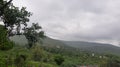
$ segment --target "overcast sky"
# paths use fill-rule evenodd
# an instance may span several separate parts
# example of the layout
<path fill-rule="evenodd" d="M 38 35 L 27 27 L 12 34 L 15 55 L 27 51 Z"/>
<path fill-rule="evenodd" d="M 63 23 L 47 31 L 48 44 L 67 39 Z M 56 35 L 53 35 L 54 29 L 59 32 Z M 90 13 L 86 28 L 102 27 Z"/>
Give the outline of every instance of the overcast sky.
<path fill-rule="evenodd" d="M 14 5 L 21 7 L 21 6 L 25 6 L 28 8 L 26 9 L 30 11 L 34 14 L 33 15 L 30 19 L 31 19 L 30 23 L 34 22 L 38 22 L 43 28 L 44 32 L 45 30 L 46 35 L 52 38 L 63 40 L 70 40 L 81 41 L 79 40 L 88 41 L 92 41 L 104 43 L 111 43 L 115 45 L 119 45 L 120 41 L 119 42 L 120 38 L 120 0 L 14 0 Z"/>

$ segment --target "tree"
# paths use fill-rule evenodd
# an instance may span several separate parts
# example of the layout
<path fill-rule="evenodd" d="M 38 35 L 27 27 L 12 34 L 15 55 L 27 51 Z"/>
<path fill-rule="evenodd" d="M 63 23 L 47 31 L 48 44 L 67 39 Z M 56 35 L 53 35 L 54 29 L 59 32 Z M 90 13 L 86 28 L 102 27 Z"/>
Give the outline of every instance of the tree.
<path fill-rule="evenodd" d="M 36 45 L 34 44 L 38 42 L 41 41 L 41 39 L 45 38 L 44 31 L 40 30 L 42 29 L 41 25 L 40 27 L 38 23 L 33 23 L 31 27 L 27 27 L 22 30 L 24 30 L 24 34 L 28 41 L 29 48 L 30 48 L 34 45 Z"/>
<path fill-rule="evenodd" d="M 0 0 L 0 22 L 1 20 L 4 24 L 4 26 L 1 26 L 0 30 L 1 34 L 0 32 L 0 39 L 1 37 L 0 42 L 0 49 L 2 50 L 6 50 L 12 47 L 13 45 L 13 44 L 9 39 L 9 37 L 15 35 L 16 34 L 20 35 L 21 34 L 20 30 L 21 32 L 21 25 L 26 26 L 27 26 L 27 22 L 29 22 L 29 17 L 32 15 L 31 12 L 28 12 L 25 7 L 22 7 L 20 10 L 19 7 L 15 7 L 12 2 L 12 0 L 7 1 L 9 2 L 2 0 Z M 13 29 L 14 31 L 17 33 L 13 33 Z"/>
<path fill-rule="evenodd" d="M 25 22 L 29 22 L 29 18 L 27 18 L 31 16 L 31 13 L 25 10 L 27 9 L 24 7 L 23 6 L 20 10 L 19 8 L 12 5 L 11 6 L 10 10 L 9 8 L 6 8 L 5 12 L 4 10 L 5 13 L 3 17 L 3 21 L 5 25 L 5 28 L 9 29 L 8 30 L 8 35 L 10 36 L 12 34 L 12 30 L 16 30 L 16 32 L 19 36 L 20 33 L 21 27 L 21 25 L 27 26 L 27 23 Z"/>
<path fill-rule="evenodd" d="M 32 14 L 32 13 L 27 11 L 26 8 L 27 7 L 22 7 L 20 10 L 19 7 L 15 7 L 12 2 L 12 0 L 7 1 L 9 2 L 2 0 L 0 0 L 0 18 L 3 23 L 4 23 L 4 27 L 7 31 L 7 33 L 6 37 L 9 39 L 10 36 L 16 35 L 20 35 L 22 34 L 21 31 L 23 26 L 24 28 L 24 34 L 27 39 L 28 39 L 29 47 L 33 47 L 31 46 L 40 40 L 40 39 L 45 37 L 44 34 L 44 32 L 43 31 L 39 31 L 43 28 L 37 24 L 33 23 L 31 27 L 27 27 L 27 22 L 29 22 L 29 18 Z"/>
<path fill-rule="evenodd" d="M 0 9 L 1 16 L 0 14 L 1 18 L 2 22 L 3 21 L 5 27 L 8 31 L 8 36 L 14 35 L 13 34 L 13 30 L 17 31 L 16 32 L 16 34 L 20 35 L 21 25 L 26 26 L 27 26 L 27 23 L 25 22 L 29 22 L 29 17 L 32 15 L 30 11 L 29 13 L 26 9 L 26 7 L 22 7 L 20 10 L 19 7 L 15 7 L 13 4 L 12 2 L 11 4 L 12 0 L 8 1 L 10 2 L 5 3 L 5 6 L 4 3 L 5 2 L 7 1 L 1 1 L 0 3 L 4 4 L 3 5 Z"/>

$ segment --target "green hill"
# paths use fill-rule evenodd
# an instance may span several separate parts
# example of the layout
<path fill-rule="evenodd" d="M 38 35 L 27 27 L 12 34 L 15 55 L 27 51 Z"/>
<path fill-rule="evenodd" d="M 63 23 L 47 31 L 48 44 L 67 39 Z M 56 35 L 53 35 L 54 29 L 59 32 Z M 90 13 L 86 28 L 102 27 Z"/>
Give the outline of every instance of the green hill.
<path fill-rule="evenodd" d="M 33 65 L 31 66 L 38 65 L 34 67 L 38 67 L 40 65 L 45 65 L 43 64 L 48 65 L 43 67 L 47 67 L 74 67 L 84 65 L 97 65 L 99 67 L 109 67 L 104 65 L 116 64 L 114 65 L 119 65 L 120 59 L 119 57 L 111 54 L 105 54 L 107 53 L 104 51 L 108 51 L 108 47 L 110 51 L 111 49 L 110 53 L 114 52 L 113 51 L 113 47 L 115 49 L 117 48 L 118 50 L 114 50 L 116 52 L 115 55 L 118 51 L 119 54 L 119 48 L 120 47 L 117 47 L 107 44 L 94 43 L 79 41 L 63 41 L 52 39 L 48 37 L 43 40 L 43 44 L 40 46 L 38 44 L 37 46 L 32 48 L 33 49 L 27 49 L 23 46 L 17 46 L 13 48 L 14 49 L 8 51 L 8 53 L 6 53 L 2 51 L 0 52 L 1 54 L 1 60 L 3 57 L 6 58 L 6 56 L 13 55 L 12 58 L 13 58 L 12 60 L 16 59 L 18 57 L 13 57 L 18 55 L 15 54 L 25 55 L 24 54 L 27 56 L 27 60 L 26 61 L 28 65 L 31 64 Z M 11 37 L 11 41 L 12 40 L 17 44 L 22 45 L 20 44 L 24 45 L 27 44 L 27 41 L 24 36 L 13 36 L 15 37 Z M 57 63 L 53 60 L 55 60 L 56 56 L 60 56 L 64 58 L 65 61 L 63 62 L 61 66 L 55 64 Z M 44 59 L 41 63 L 41 61 L 35 61 L 37 58 L 37 60 L 39 59 L 40 60 L 41 58 Z M 91 50 L 89 49 L 90 47 L 94 49 Z M 102 49 L 100 48 L 104 49 L 103 51 L 99 49 Z M 95 52 L 96 53 L 91 53 L 91 52 Z M 118 67 L 120 66 L 116 66 L 114 67 Z M 42 48 L 41 46 L 42 46 L 43 46 Z M 97 50 L 94 50 L 95 49 Z"/>
<path fill-rule="evenodd" d="M 120 54 L 119 50 L 120 52 L 120 47 L 114 46 L 110 44 L 104 44 L 91 42 L 77 41 L 64 41 L 56 40 L 48 37 L 44 39 L 43 38 L 43 43 L 41 45 L 45 47 L 54 48 L 58 48 L 70 50 L 77 49 L 84 51 L 88 51 L 98 53 L 105 53 L 119 55 Z M 12 40 L 16 43 L 22 45 L 20 44 L 24 45 L 27 44 L 27 39 L 23 36 L 19 35 L 21 36 L 17 36 L 11 37 L 11 41 Z"/>
<path fill-rule="evenodd" d="M 79 48 L 79 49 L 88 51 L 100 53 L 108 53 L 113 54 L 120 55 L 120 47 L 114 46 L 110 44 L 94 43 L 92 42 L 76 41 L 63 41 L 66 45 L 77 48 Z"/>

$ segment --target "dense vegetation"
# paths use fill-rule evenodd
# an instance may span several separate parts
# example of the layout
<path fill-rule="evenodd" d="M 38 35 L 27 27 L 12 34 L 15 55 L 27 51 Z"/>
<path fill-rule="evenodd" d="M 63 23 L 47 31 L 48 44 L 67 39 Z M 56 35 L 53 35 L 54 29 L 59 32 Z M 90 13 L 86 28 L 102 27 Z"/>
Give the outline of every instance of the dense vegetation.
<path fill-rule="evenodd" d="M 12 48 L 14 44 L 14 43 L 7 38 L 7 31 L 1 24 L 0 26 L 0 49 L 3 50 L 8 50 Z"/>
<path fill-rule="evenodd" d="M 64 41 L 62 42 L 66 44 L 66 45 L 80 49 L 93 52 L 102 53 L 108 53 L 118 55 L 120 55 L 120 47 L 115 46 L 111 44 L 99 43 L 92 42 L 78 41 Z"/>
<path fill-rule="evenodd" d="M 108 54 L 104 55 L 106 54 L 101 55 L 103 54 L 94 54 L 90 52 L 79 51 L 74 49 L 75 48 L 71 48 L 74 50 L 70 50 L 59 48 L 61 49 L 56 48 L 52 48 L 44 47 L 37 45 L 37 46 L 30 49 L 28 49 L 24 46 L 21 46 L 15 45 L 13 49 L 11 49 L 8 51 L 0 51 L 0 65 L 3 65 L 0 67 L 6 67 L 6 65 L 14 67 L 28 67 L 28 65 L 34 67 L 32 66 L 39 67 L 76 67 L 78 65 L 97 65 L 103 67 L 120 67 L 115 65 L 119 65 L 120 61 L 120 57 Z M 115 66 L 110 66 L 113 65 Z"/>

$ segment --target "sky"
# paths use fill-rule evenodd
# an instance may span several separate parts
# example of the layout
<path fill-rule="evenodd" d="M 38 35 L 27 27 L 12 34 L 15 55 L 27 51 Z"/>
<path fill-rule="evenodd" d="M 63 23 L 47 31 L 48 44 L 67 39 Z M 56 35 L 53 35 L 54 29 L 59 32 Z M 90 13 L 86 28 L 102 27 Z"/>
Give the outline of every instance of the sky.
<path fill-rule="evenodd" d="M 93 42 L 108 43 L 115 44 L 113 45 L 119 46 L 120 40 L 120 0 L 13 0 L 14 5 L 21 7 L 23 6 L 27 7 L 27 10 L 33 13 L 33 17 L 32 15 L 30 19 L 31 20 L 28 24 L 34 23 L 38 23 L 43 27 L 43 31 L 44 29 L 46 35 L 52 38 L 61 40 L 74 41 L 88 41 Z"/>

